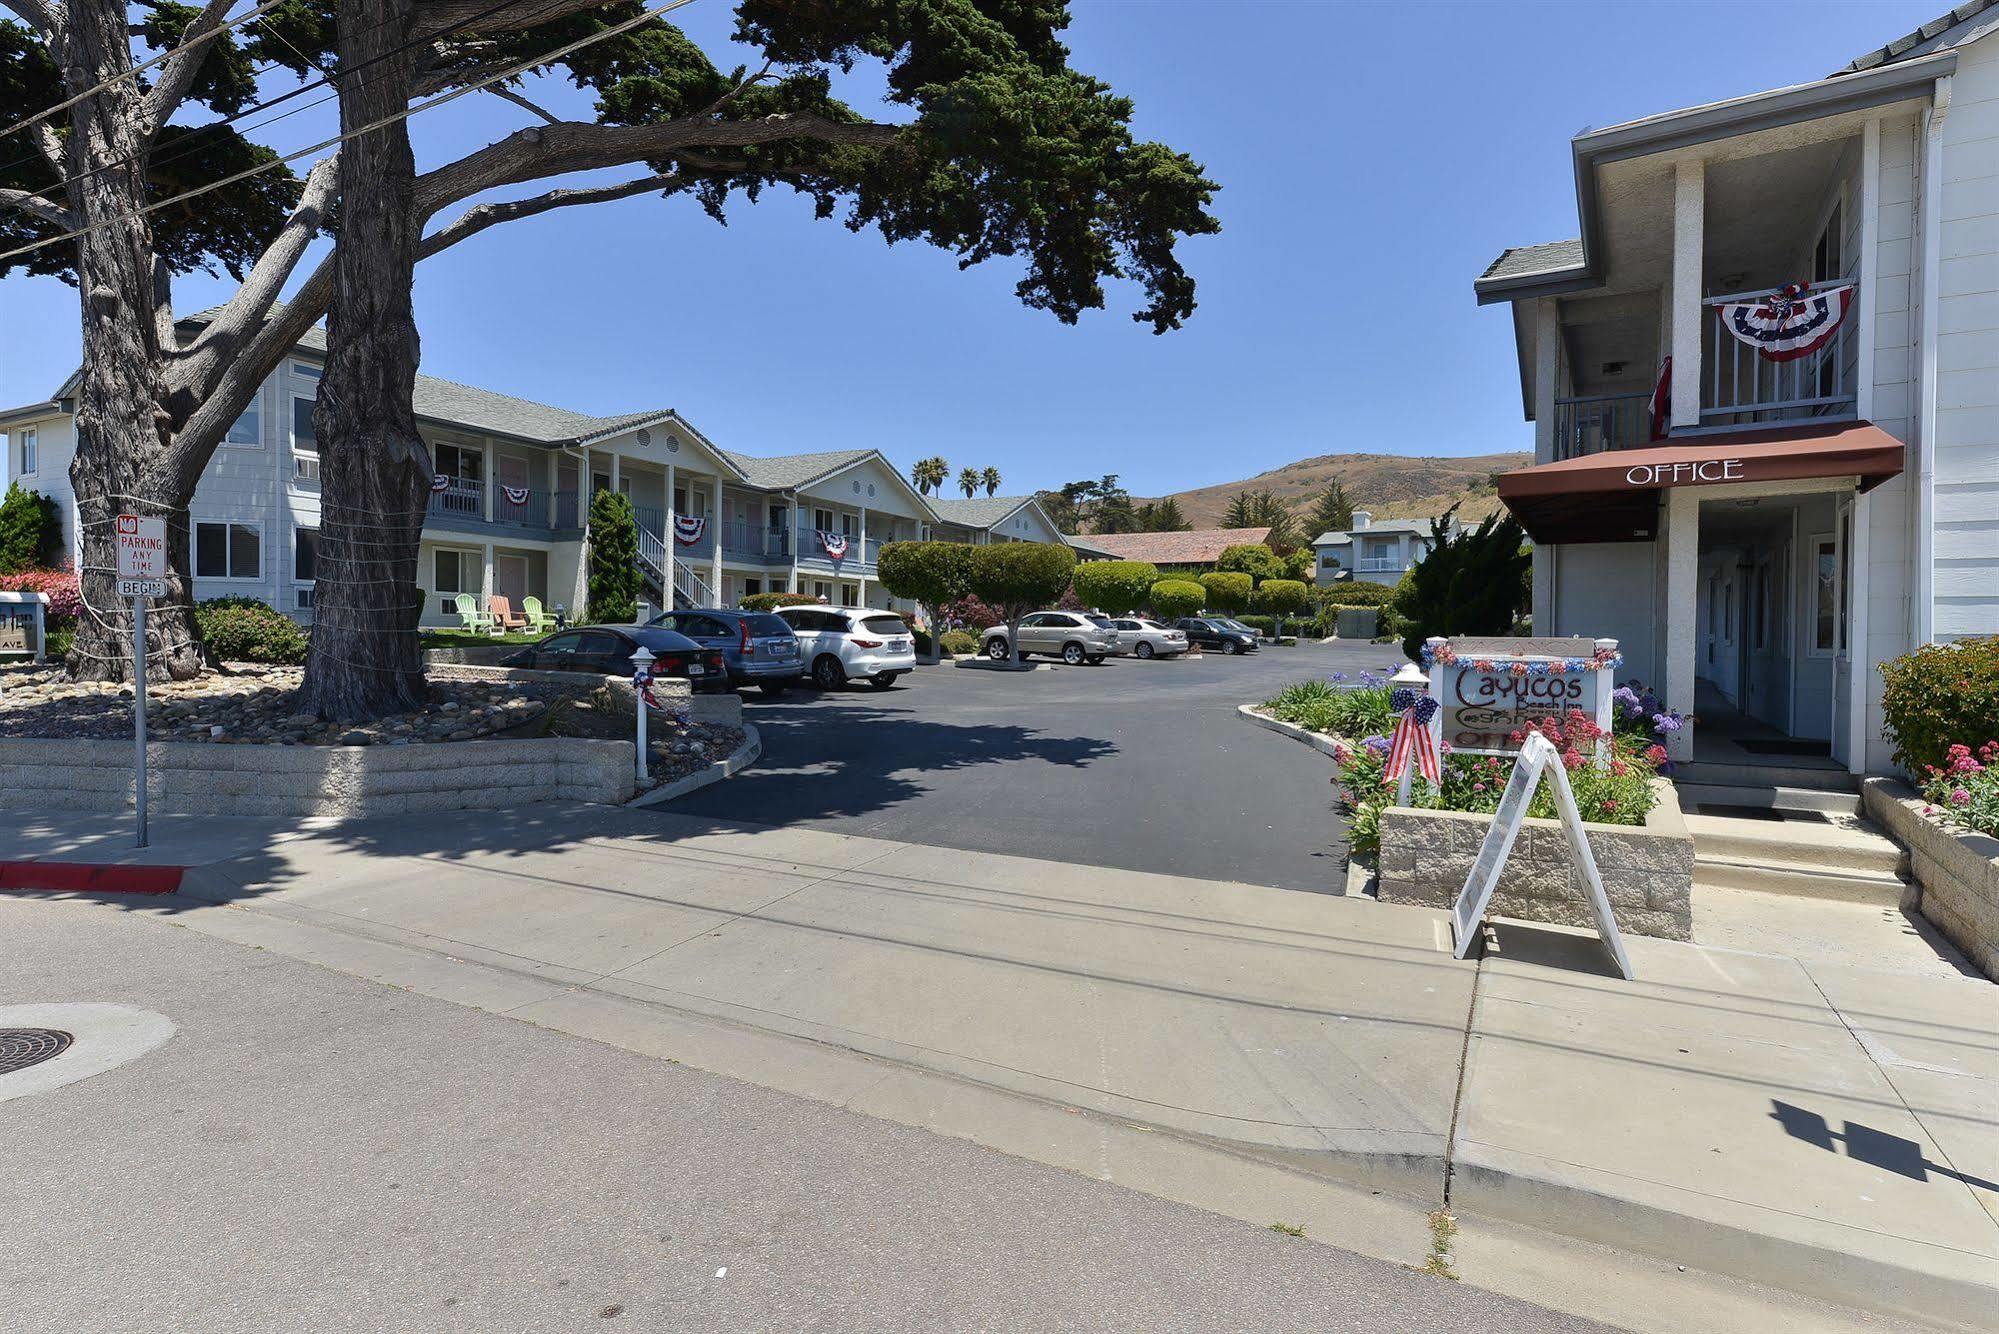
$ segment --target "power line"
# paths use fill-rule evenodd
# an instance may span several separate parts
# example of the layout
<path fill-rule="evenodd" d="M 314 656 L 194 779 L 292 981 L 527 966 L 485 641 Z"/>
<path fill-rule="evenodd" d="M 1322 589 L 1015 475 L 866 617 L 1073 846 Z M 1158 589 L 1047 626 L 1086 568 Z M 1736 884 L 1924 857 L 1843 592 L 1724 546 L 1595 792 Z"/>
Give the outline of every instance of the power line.
<path fill-rule="evenodd" d="M 168 207 L 232 185 L 311 154 L 409 118 L 536 67 L 560 59 L 580 49 L 621 34 L 652 19 L 691 4 L 694 0 L 668 0 L 622 23 L 500 71 L 373 122 L 245 170 L 114 217 L 0 253 L 0 263 L 111 226 L 138 219 Z"/>
<path fill-rule="evenodd" d="M 63 101 L 0 130 L 1 139 L 40 122 L 116 84 L 135 77 L 144 71 L 200 44 L 211 40 L 222 33 L 246 23 L 287 0 L 268 0 L 239 18 L 225 22 L 131 68 L 113 76 Z"/>
<path fill-rule="evenodd" d="M 191 130 L 189 140 L 330 84 L 338 76 L 273 30 L 271 34 L 325 76 Z M 177 150 L 154 158 L 143 149 L 42 188 L 46 191 L 62 190 L 103 173 L 145 158 L 149 168 L 157 168 L 192 155 L 200 149 L 195 143 L 184 141 Z M 500 0 L 488 9 L 421 38 L 410 38 L 391 50 L 369 58 L 338 72 L 341 76 L 353 74 L 483 20 L 507 7 L 514 0 Z M 259 129 L 337 98 L 336 92 L 246 128 Z M 0 168 L 0 174 L 37 159 L 30 154 Z M 384 19 L 361 31 L 366 32 L 387 25 Z M 275 61 L 265 67 L 265 72 L 278 66 Z"/>

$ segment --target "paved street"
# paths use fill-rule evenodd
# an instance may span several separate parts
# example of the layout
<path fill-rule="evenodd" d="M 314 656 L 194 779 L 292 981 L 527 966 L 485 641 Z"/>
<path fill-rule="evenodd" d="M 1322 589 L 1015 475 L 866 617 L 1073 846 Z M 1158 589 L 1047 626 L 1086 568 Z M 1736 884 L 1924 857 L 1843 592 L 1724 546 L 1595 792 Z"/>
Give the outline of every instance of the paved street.
<path fill-rule="evenodd" d="M 940 1330 L 968 1328 L 1579 1331 L 1601 1327 L 1340 1250 L 938 1136 L 216 940 L 107 906 L 0 898 L 0 936 L 9 942 L 0 1002 L 113 1001 L 162 1012 L 180 1029 L 164 1047 L 101 1076 L 0 1105 L 10 1168 L 0 1176 L 0 1242 L 11 1275 L 0 1327 L 49 1333 L 112 1331 L 727 1329 Z"/>
<path fill-rule="evenodd" d="M 796 691 L 774 702 L 747 694 L 745 716 L 761 730 L 766 753 L 753 771 L 674 803 L 673 812 L 729 822 L 778 825 L 1288 888 L 1341 892 L 1345 828 L 1332 810 L 1331 764 L 1323 755 L 1242 721 L 1234 711 L 1297 678 L 1388 666 L 1401 660 L 1396 645 L 1309 644 L 1236 658 L 1212 654 L 1180 662 L 1113 660 L 1099 667 L 1052 666 L 1018 675 L 940 666 L 919 669 L 894 690 Z"/>

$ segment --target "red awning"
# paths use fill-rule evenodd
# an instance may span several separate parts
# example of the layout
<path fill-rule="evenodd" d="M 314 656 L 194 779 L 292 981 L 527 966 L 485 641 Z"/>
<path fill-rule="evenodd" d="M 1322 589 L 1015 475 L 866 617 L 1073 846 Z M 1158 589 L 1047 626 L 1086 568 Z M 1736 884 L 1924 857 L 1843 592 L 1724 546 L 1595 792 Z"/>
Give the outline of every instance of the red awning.
<path fill-rule="evenodd" d="M 1903 471 L 1904 444 L 1869 422 L 1848 422 L 1766 428 L 1677 438 L 1674 442 L 1641 449 L 1614 450 L 1508 472 L 1498 479 L 1498 494 L 1537 543 L 1642 541 L 1656 538 L 1661 495 L 1667 488 L 1852 476 L 1863 492 Z"/>

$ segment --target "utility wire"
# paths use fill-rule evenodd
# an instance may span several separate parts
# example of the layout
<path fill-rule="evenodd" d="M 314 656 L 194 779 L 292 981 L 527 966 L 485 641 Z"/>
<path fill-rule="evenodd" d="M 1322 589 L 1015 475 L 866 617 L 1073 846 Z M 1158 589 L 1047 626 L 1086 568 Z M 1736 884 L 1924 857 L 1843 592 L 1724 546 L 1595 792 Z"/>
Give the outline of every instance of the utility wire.
<path fill-rule="evenodd" d="M 1 129 L 0 139 L 39 123 L 68 108 L 116 84 L 135 77 L 142 72 L 227 31 L 250 21 L 288 0 L 268 0 L 239 18 L 225 22 L 135 66 L 111 77 L 63 101 Z"/>
<path fill-rule="evenodd" d="M 111 226 L 132 221 L 177 204 L 220 189 L 442 105 L 543 64 L 550 63 L 583 48 L 622 34 L 652 19 L 691 4 L 694 0 L 667 0 L 622 23 L 497 72 L 360 127 L 245 170 L 120 215 L 0 253 L 0 263 Z"/>

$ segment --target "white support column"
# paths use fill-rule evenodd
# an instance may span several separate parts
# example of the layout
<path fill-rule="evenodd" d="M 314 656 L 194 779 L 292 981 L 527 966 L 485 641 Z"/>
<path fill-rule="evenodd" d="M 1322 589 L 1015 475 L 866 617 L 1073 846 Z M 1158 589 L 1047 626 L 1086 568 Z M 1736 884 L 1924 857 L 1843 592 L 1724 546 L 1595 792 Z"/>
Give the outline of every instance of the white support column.
<path fill-rule="evenodd" d="M 1698 159 L 1685 159 L 1676 164 L 1671 302 L 1673 311 L 1671 421 L 1674 428 L 1700 425 L 1702 307 L 1704 223 L 1704 163 Z"/>
<path fill-rule="evenodd" d="M 1667 490 L 1665 501 L 1667 555 L 1665 664 L 1667 705 L 1690 715 L 1694 708 L 1697 631 L 1697 597 L 1699 525 L 1699 491 L 1695 488 L 1678 487 Z M 1695 724 L 1691 722 L 1666 740 L 1670 758 L 1678 763 L 1691 759 Z"/>
<path fill-rule="evenodd" d="M 1536 303 L 1536 351 L 1534 389 L 1535 421 L 1535 462 L 1540 465 L 1554 461 L 1560 364 L 1559 302 L 1554 298 L 1543 298 Z M 1530 608 L 1534 632 L 1542 636 L 1554 633 L 1555 563 L 1560 559 L 1560 548 L 1536 542 L 1532 555 L 1532 584 Z"/>
<path fill-rule="evenodd" d="M 483 446 L 483 477 L 482 516 L 485 521 L 491 522 L 494 516 L 495 455 L 490 441 Z"/>
<path fill-rule="evenodd" d="M 1863 125 L 1862 154 L 1858 204 L 1860 221 L 1860 261 L 1857 275 L 1859 302 L 1853 335 L 1858 340 L 1855 361 L 1856 414 L 1863 420 L 1872 420 L 1875 385 L 1875 335 L 1878 294 L 1878 261 L 1881 157 L 1880 122 L 1878 116 Z"/>
<path fill-rule="evenodd" d="M 609 453 L 609 490 L 615 494 L 619 492 L 621 479 L 620 454 L 614 450 Z"/>
<path fill-rule="evenodd" d="M 1931 112 L 1924 120 L 1919 219 L 1921 230 L 1921 333 L 1917 345 L 1919 360 L 1919 420 L 1913 443 L 1915 468 L 1912 480 L 1915 506 L 1914 639 L 1916 647 L 1932 642 L 1935 633 L 1934 560 L 1934 484 L 1937 443 L 1940 261 L 1944 122 L 1950 106 L 1955 76 L 1938 79 Z"/>
<path fill-rule="evenodd" d="M 798 557 L 800 544 L 798 498 L 795 489 L 790 495 L 790 502 L 787 518 L 787 543 L 791 555 L 788 591 L 796 595 L 800 590 Z"/>
<path fill-rule="evenodd" d="M 859 563 L 859 605 L 863 607 L 867 606 L 867 578 L 866 571 L 868 559 L 868 511 L 864 505 L 859 509 L 859 534 L 861 550 L 861 559 Z"/>
<path fill-rule="evenodd" d="M 670 457 L 666 465 L 665 502 L 663 509 L 665 516 L 665 532 L 661 534 L 664 544 L 664 556 L 666 589 L 663 595 L 670 607 L 673 595 L 676 556 L 678 541 L 676 537 L 674 499 L 676 484 L 676 468 Z"/>
<path fill-rule="evenodd" d="M 711 515 L 709 523 L 709 533 L 712 544 L 711 575 L 710 583 L 713 597 L 720 603 L 723 578 L 722 569 L 722 549 L 720 527 L 723 511 L 723 480 L 718 470 L 713 481 Z"/>
<path fill-rule="evenodd" d="M 1868 730 L 1866 724 L 1871 683 L 1873 679 L 1868 645 L 1869 566 L 1871 559 L 1871 495 L 1863 493 L 1856 497 L 1852 517 L 1849 587 L 1844 591 L 1848 602 L 1847 657 L 1849 707 L 1847 768 L 1856 775 L 1867 772 Z"/>
<path fill-rule="evenodd" d="M 495 547 L 490 541 L 483 546 L 483 561 L 481 607 L 481 611 L 490 611 L 495 581 Z"/>
<path fill-rule="evenodd" d="M 559 488 L 559 451 L 551 450 L 548 455 L 547 478 L 547 503 L 548 525 L 552 530 L 558 527 L 558 506 L 557 495 Z"/>

